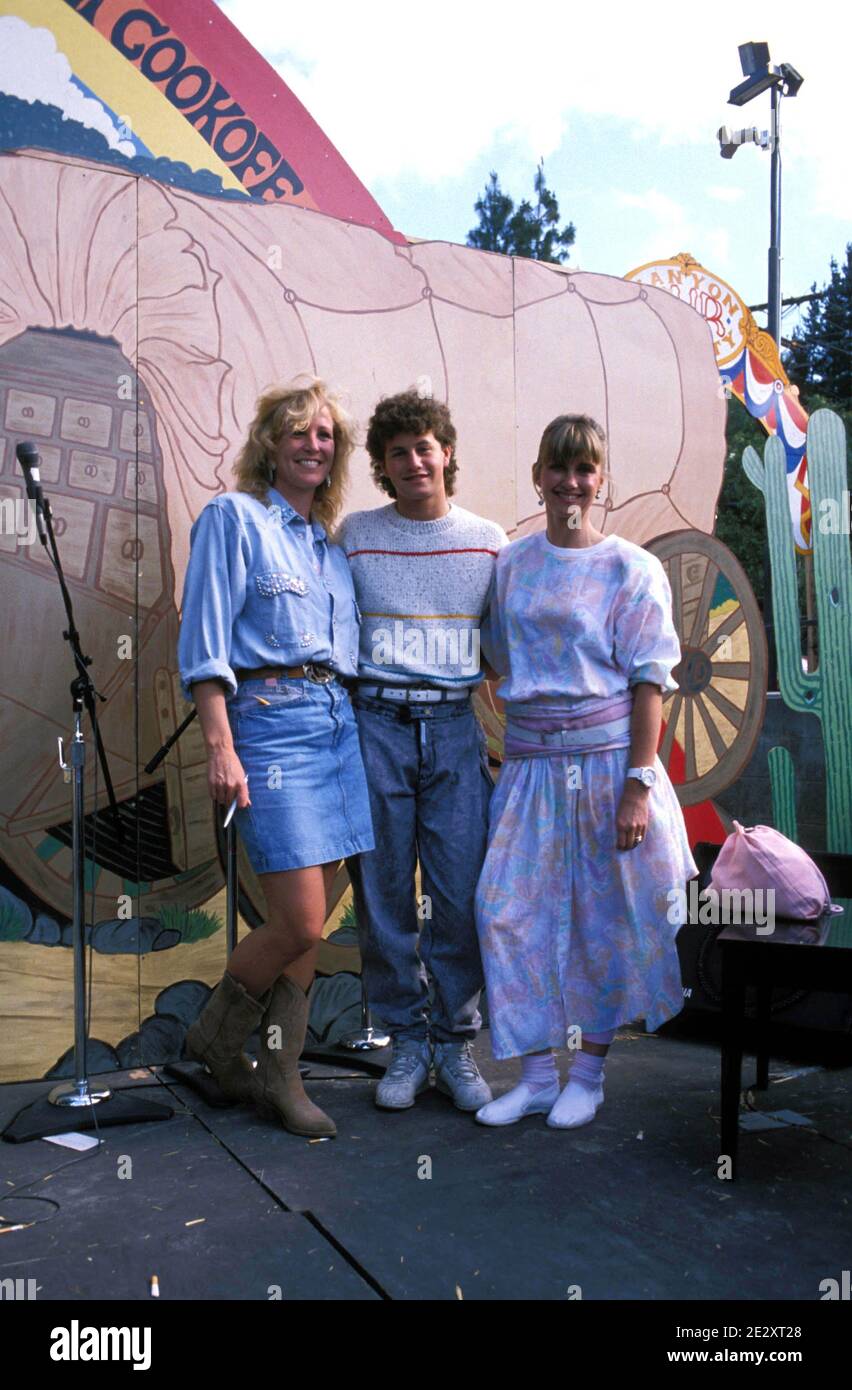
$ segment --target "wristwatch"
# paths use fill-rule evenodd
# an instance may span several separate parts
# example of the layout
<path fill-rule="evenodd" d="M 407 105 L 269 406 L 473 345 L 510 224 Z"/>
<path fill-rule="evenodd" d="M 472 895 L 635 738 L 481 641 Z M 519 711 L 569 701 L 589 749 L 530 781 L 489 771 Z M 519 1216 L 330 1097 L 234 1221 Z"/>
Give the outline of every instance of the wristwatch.
<path fill-rule="evenodd" d="M 657 775 L 653 767 L 633 767 L 627 769 L 626 778 L 638 780 L 645 788 L 651 788 L 656 783 Z"/>

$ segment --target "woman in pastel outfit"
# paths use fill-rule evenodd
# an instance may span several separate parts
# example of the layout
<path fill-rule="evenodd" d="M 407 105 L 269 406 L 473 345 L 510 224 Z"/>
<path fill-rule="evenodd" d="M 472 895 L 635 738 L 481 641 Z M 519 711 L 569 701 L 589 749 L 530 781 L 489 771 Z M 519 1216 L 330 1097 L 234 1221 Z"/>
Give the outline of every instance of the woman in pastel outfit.
<path fill-rule="evenodd" d="M 275 389 L 262 397 L 235 469 L 238 490 L 212 498 L 195 523 L 183 599 L 179 660 L 184 693 L 195 702 L 208 752 L 208 785 L 213 801 L 225 808 L 237 799 L 236 824 L 267 900 L 266 924 L 246 936 L 231 954 L 227 972 L 186 1037 L 189 1055 L 206 1063 L 227 1096 L 251 1100 L 298 1135 L 334 1136 L 335 1123 L 307 1098 L 297 1069 L 308 1019 L 307 998 L 327 909 L 327 897 L 339 860 L 374 847 L 368 795 L 353 710 L 340 678 L 356 676 L 360 619 L 347 559 L 326 537 L 340 509 L 354 437 L 350 418 L 320 380 Z M 241 1049 L 259 1024 L 261 1049 L 256 1072 Z"/>
<path fill-rule="evenodd" d="M 530 1113 L 547 1113 L 549 1126 L 569 1129 L 590 1122 L 603 1100 L 604 1059 L 617 1028 L 641 1016 L 652 1031 L 682 1009 L 682 985 L 668 895 L 696 873 L 679 802 L 657 754 L 664 692 L 677 688 L 671 673 L 681 659 L 665 572 L 656 557 L 616 535 L 602 536 L 588 517 L 606 475 L 605 435 L 588 416 L 562 416 L 547 425 L 532 476 L 547 515 L 547 530 L 516 541 L 499 554 L 481 647 L 502 679 L 499 691 L 507 707 L 505 758 L 491 806 L 489 847 L 477 890 L 477 921 L 485 972 L 493 1051 L 497 1058 L 522 1058 L 521 1083 L 477 1112 L 476 1120 L 489 1125 L 511 1124 Z M 576 1041 L 583 1039 L 563 1091 L 551 1050 Z"/>

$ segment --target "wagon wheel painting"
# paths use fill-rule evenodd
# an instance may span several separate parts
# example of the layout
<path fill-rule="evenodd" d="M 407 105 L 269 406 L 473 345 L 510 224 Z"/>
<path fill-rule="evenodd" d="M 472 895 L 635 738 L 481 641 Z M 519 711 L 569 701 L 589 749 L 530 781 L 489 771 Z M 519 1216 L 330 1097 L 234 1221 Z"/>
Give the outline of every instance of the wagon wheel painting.
<path fill-rule="evenodd" d="M 683 806 L 694 805 L 716 796 L 736 779 L 751 757 L 764 718 L 767 678 L 767 647 L 762 617 L 746 574 L 733 554 L 717 538 L 698 531 L 681 530 L 654 539 L 644 546 L 662 562 L 671 587 L 674 620 L 682 650 L 682 660 L 673 673 L 679 689 L 664 698 L 662 738 L 659 753 Z"/>

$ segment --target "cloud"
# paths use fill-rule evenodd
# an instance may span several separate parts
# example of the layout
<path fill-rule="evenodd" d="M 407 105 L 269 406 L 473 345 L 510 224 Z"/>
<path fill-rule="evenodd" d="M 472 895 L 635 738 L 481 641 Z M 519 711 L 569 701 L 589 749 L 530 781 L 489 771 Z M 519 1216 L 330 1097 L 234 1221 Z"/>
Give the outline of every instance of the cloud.
<path fill-rule="evenodd" d="M 691 252 L 703 263 L 722 272 L 730 263 L 731 240 L 729 230 L 724 227 L 709 227 L 694 220 L 684 205 L 656 189 L 652 189 L 640 194 L 619 190 L 615 191 L 614 200 L 617 207 L 635 209 L 640 215 L 632 220 L 636 251 L 632 263 L 637 266 L 647 261 L 667 258 L 685 251 Z"/>
<path fill-rule="evenodd" d="M 111 148 L 131 157 L 136 153 L 133 143 L 120 137 L 114 121 L 99 101 L 84 94 L 71 79 L 72 72 L 68 59 L 58 50 L 54 36 L 48 29 L 32 27 L 17 16 L 0 16 L 0 91 L 29 102 L 41 102 L 59 107 L 64 116 L 102 134 Z"/>
<path fill-rule="evenodd" d="M 706 189 L 707 195 L 711 198 L 718 201 L 733 203 L 742 200 L 744 196 L 744 189 L 734 186 L 722 186 L 714 185 Z"/>
<path fill-rule="evenodd" d="M 806 79 L 798 98 L 784 102 L 785 161 L 806 161 L 813 169 L 825 208 L 839 216 L 850 200 L 850 182 L 837 176 L 844 154 L 839 132 L 846 127 L 844 100 L 848 46 L 839 33 L 848 22 L 827 0 L 812 0 L 805 25 L 798 0 L 777 0 L 770 12 L 755 0 L 744 0 L 733 10 L 685 10 L 679 0 L 653 0 L 642 6 L 601 5 L 567 9 L 560 0 L 540 0 L 529 20 L 497 12 L 490 0 L 430 0 L 428 7 L 402 6 L 395 0 L 371 0 L 368 6 L 353 5 L 350 0 L 325 0 L 321 27 L 309 6 L 271 7 L 263 0 L 223 0 L 222 9 L 262 53 L 299 55 L 281 59 L 277 69 L 366 183 L 411 174 L 435 183 L 460 175 L 500 139 L 511 139 L 525 158 L 546 157 L 560 147 L 573 113 L 619 119 L 627 138 L 706 147 L 720 125 L 733 122 L 726 94 L 741 78 L 736 46 L 752 33 L 768 40 L 774 61 L 792 61 Z M 762 96 L 749 109 L 749 121 L 768 125 L 768 98 Z"/>

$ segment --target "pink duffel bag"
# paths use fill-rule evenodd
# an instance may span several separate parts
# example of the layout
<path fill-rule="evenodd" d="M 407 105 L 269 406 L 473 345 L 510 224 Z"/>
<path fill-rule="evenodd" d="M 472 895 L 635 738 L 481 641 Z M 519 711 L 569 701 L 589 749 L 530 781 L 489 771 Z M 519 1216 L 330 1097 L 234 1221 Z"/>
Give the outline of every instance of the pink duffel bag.
<path fill-rule="evenodd" d="M 804 920 L 816 919 L 827 912 L 838 913 L 844 911 L 841 907 L 832 905 L 826 880 L 814 862 L 802 848 L 773 828 L 761 825 L 746 829 L 734 819 L 735 830 L 727 838 L 721 848 L 712 871 L 711 884 L 716 891 L 774 891 L 774 910 L 777 917 Z"/>

